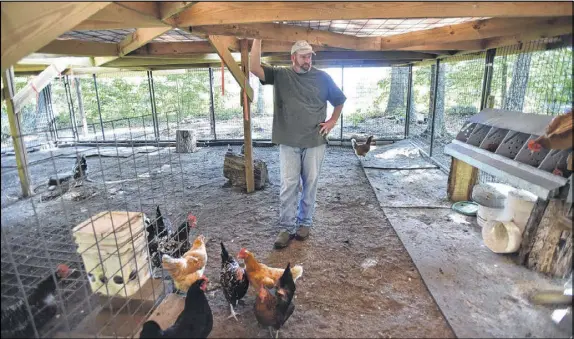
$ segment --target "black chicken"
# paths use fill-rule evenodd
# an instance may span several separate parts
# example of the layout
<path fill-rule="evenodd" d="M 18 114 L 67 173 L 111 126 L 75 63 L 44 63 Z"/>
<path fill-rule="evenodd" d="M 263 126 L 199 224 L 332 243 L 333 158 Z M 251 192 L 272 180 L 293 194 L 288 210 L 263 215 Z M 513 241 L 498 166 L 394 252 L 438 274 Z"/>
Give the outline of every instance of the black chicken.
<path fill-rule="evenodd" d="M 225 297 L 230 306 L 231 314 L 228 318 L 234 317 L 237 321 L 236 313 L 234 309 L 238 301 L 245 296 L 249 286 L 249 281 L 244 268 L 240 266 L 233 256 L 230 256 L 222 241 L 221 243 L 221 256 L 222 260 L 220 276 L 220 283 Z"/>
<path fill-rule="evenodd" d="M 77 157 L 75 164 L 72 171 L 73 175 L 73 178 L 76 179 L 76 180 L 86 176 L 87 174 L 87 161 L 85 155 L 82 155 Z"/>
<path fill-rule="evenodd" d="M 189 228 L 196 227 L 196 217 L 191 214 L 188 215 L 187 220 L 180 224 L 178 228 L 174 229 L 172 222 L 167 217 L 162 215 L 159 205 L 156 209 L 156 216 L 155 221 L 151 222 L 146 219 L 146 227 L 149 252 L 154 272 L 161 272 L 162 265 L 161 258 L 163 254 L 167 254 L 175 258 L 179 258 L 191 248 L 189 240 Z"/>
<path fill-rule="evenodd" d="M 186 296 L 184 309 L 172 326 L 165 330 L 161 329 L 158 323 L 152 320 L 145 322 L 141 330 L 140 338 L 206 338 L 211 332 L 213 325 L 213 316 L 205 292 L 207 288 L 208 279 L 204 276 L 191 285 L 187 292 Z"/>
<path fill-rule="evenodd" d="M 271 327 L 275 328 L 277 332 L 275 337 L 278 338 L 279 334 L 279 330 L 292 314 L 295 310 L 295 306 L 292 299 L 293 299 L 296 289 L 289 263 L 276 285 L 272 288 L 268 288 L 262 285 L 257 296 L 255 304 L 255 313 L 257 321 L 262 325 L 268 327 L 273 338 Z"/>
<path fill-rule="evenodd" d="M 55 296 L 57 283 L 62 279 L 66 278 L 70 273 L 68 266 L 61 264 L 54 273 L 55 281 L 52 274 L 49 275 L 40 282 L 27 299 L 30 310 L 34 318 L 34 325 L 38 331 L 50 321 L 57 312 L 58 309 Z M 30 338 L 35 336 L 32 324 L 24 300 L 20 299 L 19 301 L 5 309 L 1 309 L 1 338 Z"/>

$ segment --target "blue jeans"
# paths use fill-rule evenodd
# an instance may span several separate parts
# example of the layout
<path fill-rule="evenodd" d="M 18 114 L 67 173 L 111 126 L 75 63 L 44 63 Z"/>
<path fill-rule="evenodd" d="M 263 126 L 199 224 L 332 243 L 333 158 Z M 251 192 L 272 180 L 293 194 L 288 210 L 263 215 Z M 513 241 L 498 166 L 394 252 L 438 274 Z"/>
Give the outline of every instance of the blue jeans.
<path fill-rule="evenodd" d="M 319 175 L 326 150 L 326 145 L 322 145 L 310 148 L 302 148 L 280 145 L 280 162 L 281 182 L 279 227 L 293 234 L 299 225 L 312 226 Z M 299 187 L 300 179 L 302 182 L 302 195 L 299 200 Z"/>

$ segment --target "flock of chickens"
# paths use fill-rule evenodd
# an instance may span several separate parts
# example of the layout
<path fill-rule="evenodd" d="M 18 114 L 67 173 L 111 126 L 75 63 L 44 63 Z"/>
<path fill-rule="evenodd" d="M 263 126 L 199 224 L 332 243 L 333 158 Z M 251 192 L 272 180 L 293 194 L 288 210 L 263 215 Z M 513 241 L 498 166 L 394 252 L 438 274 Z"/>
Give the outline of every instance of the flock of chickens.
<path fill-rule="evenodd" d="M 185 222 L 175 230 L 169 220 L 162 215 L 159 206 L 156 211 L 156 219 L 153 223 L 147 220 L 148 244 L 153 265 L 164 269 L 172 277 L 176 290 L 187 293 L 184 308 L 172 326 L 164 330 L 152 319 L 144 324 L 139 338 L 165 338 L 180 337 L 203 338 L 208 337 L 213 325 L 213 318 L 209 304 L 205 294 L 207 288 L 208 280 L 204 274 L 207 261 L 206 240 L 203 235 L 198 235 L 190 245 L 187 239 L 189 228 L 196 227 L 196 218 L 190 214 Z M 224 295 L 230 306 L 230 317 L 238 319 L 234 308 L 246 294 L 250 285 L 257 294 L 254 310 L 258 322 L 269 329 L 274 328 L 277 336 L 281 327 L 294 311 L 293 297 L 296 289 L 295 282 L 303 273 L 302 265 L 288 266 L 284 269 L 270 267 L 257 261 L 253 253 L 242 247 L 237 257 L 243 260 L 246 267 L 242 267 L 221 242 L 221 260 L 220 283 Z M 180 231 L 183 235 L 175 234 Z"/>

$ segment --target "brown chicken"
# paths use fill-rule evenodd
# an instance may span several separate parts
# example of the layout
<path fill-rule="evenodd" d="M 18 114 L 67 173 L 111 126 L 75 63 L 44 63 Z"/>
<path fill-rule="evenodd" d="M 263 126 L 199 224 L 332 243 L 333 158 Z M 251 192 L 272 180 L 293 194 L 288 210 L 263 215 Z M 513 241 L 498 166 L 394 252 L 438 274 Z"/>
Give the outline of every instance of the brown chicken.
<path fill-rule="evenodd" d="M 244 260 L 245 264 L 245 268 L 250 284 L 254 289 L 255 291 L 259 291 L 260 287 L 264 286 L 268 288 L 272 288 L 283 274 L 285 269 L 269 267 L 257 261 L 252 253 L 242 247 L 237 257 Z M 303 267 L 299 265 L 295 265 L 290 269 L 294 280 L 295 281 L 302 276 L 303 271 Z"/>
<path fill-rule="evenodd" d="M 573 120 L 572 109 L 568 112 L 558 116 L 553 119 L 546 128 L 545 134 L 528 142 L 528 149 L 534 152 L 538 152 L 543 149 L 558 150 L 567 150 L 573 148 Z M 570 154 L 567 159 L 568 165 L 568 169 L 572 171 L 572 155 Z"/>
<path fill-rule="evenodd" d="M 174 280 L 175 287 L 182 292 L 186 292 L 192 284 L 203 276 L 207 260 L 207 255 L 205 243 L 205 238 L 203 235 L 199 235 L 194 241 L 190 250 L 185 253 L 181 258 L 174 258 L 165 254 L 162 257 L 162 266 Z"/>
<path fill-rule="evenodd" d="M 373 138 L 373 136 L 369 136 L 364 144 L 358 144 L 356 140 L 355 139 L 351 139 L 352 146 L 354 151 L 357 156 L 366 156 L 366 155 L 370 150 L 371 142 Z"/>

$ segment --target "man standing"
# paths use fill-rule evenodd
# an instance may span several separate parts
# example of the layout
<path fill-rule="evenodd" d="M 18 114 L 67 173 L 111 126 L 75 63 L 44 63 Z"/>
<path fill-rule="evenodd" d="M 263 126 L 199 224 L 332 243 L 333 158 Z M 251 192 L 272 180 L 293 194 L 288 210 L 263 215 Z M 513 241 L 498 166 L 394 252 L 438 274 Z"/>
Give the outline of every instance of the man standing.
<path fill-rule="evenodd" d="M 312 47 L 305 41 L 297 41 L 291 48 L 292 67 L 276 67 L 262 66 L 260 61 L 261 53 L 261 40 L 255 39 L 253 43 L 250 58 L 250 71 L 259 78 L 262 84 L 274 85 L 274 111 L 272 135 L 272 142 L 279 145 L 281 181 L 279 225 L 281 229 L 274 243 L 276 248 L 285 248 L 293 237 L 302 240 L 307 238 L 313 223 L 313 216 L 319 175 L 326 150 L 326 135 L 332 130 L 340 116 L 346 97 L 327 73 L 312 67 Z M 328 100 L 334 108 L 332 117 L 326 121 Z M 300 180 L 302 184 L 302 197 L 298 199 Z"/>

